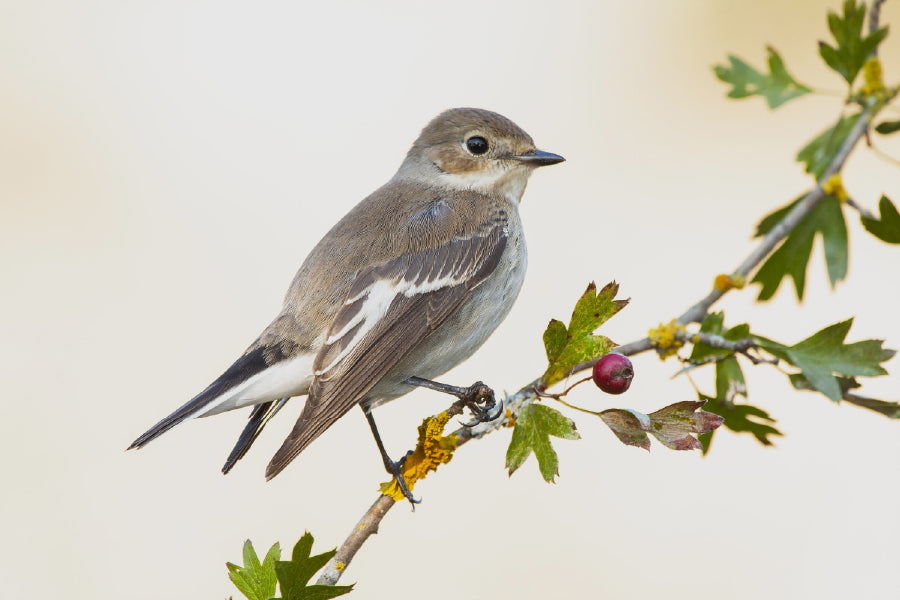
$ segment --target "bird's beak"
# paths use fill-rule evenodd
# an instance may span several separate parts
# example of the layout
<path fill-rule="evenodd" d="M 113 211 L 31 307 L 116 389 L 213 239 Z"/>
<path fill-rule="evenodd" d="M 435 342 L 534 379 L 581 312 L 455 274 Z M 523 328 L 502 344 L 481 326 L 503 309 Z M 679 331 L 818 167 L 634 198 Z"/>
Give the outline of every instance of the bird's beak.
<path fill-rule="evenodd" d="M 536 149 L 521 155 L 511 156 L 510 159 L 518 161 L 523 164 L 534 167 L 553 165 L 565 161 L 565 158 L 556 154 Z"/>

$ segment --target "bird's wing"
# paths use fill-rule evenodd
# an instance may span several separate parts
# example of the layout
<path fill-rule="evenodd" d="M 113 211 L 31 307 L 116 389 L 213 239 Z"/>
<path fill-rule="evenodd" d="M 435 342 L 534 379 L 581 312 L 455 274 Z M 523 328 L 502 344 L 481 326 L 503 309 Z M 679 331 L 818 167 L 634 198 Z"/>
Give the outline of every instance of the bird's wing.
<path fill-rule="evenodd" d="M 283 398 L 276 401 L 271 401 L 255 405 L 251 413 L 247 424 L 241 434 L 238 441 L 228 457 L 222 469 L 222 474 L 227 474 L 241 458 L 245 455 L 264 427 L 287 402 L 290 398 Z"/>
<path fill-rule="evenodd" d="M 266 476 L 271 479 L 326 429 L 355 405 L 420 342 L 459 308 L 473 290 L 496 269 L 507 242 L 506 213 L 500 213 L 473 232 L 453 237 L 448 243 L 403 255 L 385 264 L 364 269 L 357 276 L 330 328 L 325 344 L 319 352 L 314 363 L 314 379 L 303 411 L 292 431 L 268 466 Z"/>

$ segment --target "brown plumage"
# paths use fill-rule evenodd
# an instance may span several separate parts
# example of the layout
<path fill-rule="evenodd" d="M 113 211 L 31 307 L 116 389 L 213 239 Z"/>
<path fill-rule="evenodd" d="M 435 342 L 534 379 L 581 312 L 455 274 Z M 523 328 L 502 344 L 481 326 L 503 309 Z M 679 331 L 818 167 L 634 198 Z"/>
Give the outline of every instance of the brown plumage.
<path fill-rule="evenodd" d="M 276 475 L 304 449 L 357 403 L 366 411 L 411 391 L 407 377 L 434 378 L 474 353 L 507 314 L 521 286 L 527 259 L 517 206 L 533 168 L 563 161 L 561 157 L 536 150 L 531 137 L 507 118 L 489 111 L 468 108 L 445 111 L 424 128 L 392 180 L 355 206 L 317 244 L 298 271 L 287 292 L 282 311 L 228 371 L 197 396 L 139 437 L 130 447 L 140 447 L 188 417 L 208 415 L 252 404 L 257 405 L 224 469 L 225 473 L 242 457 L 262 429 L 291 396 L 307 395 L 306 404 L 292 431 L 266 469 L 268 479 Z"/>

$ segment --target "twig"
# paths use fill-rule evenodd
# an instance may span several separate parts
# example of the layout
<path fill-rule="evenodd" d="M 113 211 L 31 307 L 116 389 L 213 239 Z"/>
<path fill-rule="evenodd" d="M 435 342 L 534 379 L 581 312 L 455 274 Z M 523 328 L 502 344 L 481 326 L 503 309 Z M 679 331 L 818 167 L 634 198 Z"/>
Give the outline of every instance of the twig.
<path fill-rule="evenodd" d="M 593 377 L 588 377 L 581 379 L 570 385 L 561 392 L 557 393 L 547 393 L 540 390 L 536 385 L 533 389 L 536 395 L 541 398 L 549 398 L 559 400 L 570 392 L 574 388 L 581 384 L 591 380 Z"/>
<path fill-rule="evenodd" d="M 858 212 L 862 217 L 874 220 L 878 220 L 878 217 L 866 208 L 857 203 L 856 201 L 851 198 L 847 198 L 846 204 Z M 873 146 L 872 148 L 874 151 L 875 149 Z"/>
<path fill-rule="evenodd" d="M 891 164 L 896 166 L 900 166 L 900 160 L 886 153 L 879 148 L 873 144 L 870 144 L 869 149 L 882 159 Z"/>
<path fill-rule="evenodd" d="M 842 168 L 852 150 L 864 136 L 869 126 L 870 109 L 865 107 L 836 155 L 814 188 L 801 199 L 776 226 L 772 228 L 760 243 L 736 269 L 733 273 L 746 278 L 775 248 L 815 207 L 826 196 L 821 185 Z M 711 306 L 723 296 L 726 292 L 713 289 L 707 296 L 692 306 L 676 319 L 676 323 L 683 324 L 701 321 L 708 312 Z"/>
<path fill-rule="evenodd" d="M 881 6 L 885 0 L 874 0 L 869 10 L 869 20 L 868 25 L 870 34 L 877 30 L 879 27 Z"/>
<path fill-rule="evenodd" d="M 396 501 L 391 496 L 381 495 L 357 523 L 354 529 L 342 544 L 336 554 L 326 566 L 324 571 L 317 581 L 318 585 L 335 585 L 346 567 L 365 542 L 372 534 L 377 533 L 380 522 Z"/>
<path fill-rule="evenodd" d="M 746 278 L 811 211 L 825 196 L 821 184 L 841 169 L 852 151 L 868 130 L 872 113 L 870 107 L 864 107 L 857 120 L 844 142 L 813 190 L 806 194 L 776 226 L 772 228 L 760 243 L 732 273 Z M 380 523 L 395 502 L 391 497 L 381 495 L 358 522 L 354 530 L 342 544 L 317 581 L 318 584 L 333 585 L 338 581 L 346 567 L 368 538 L 377 531 Z M 471 427 L 461 427 L 453 433 L 458 436 L 457 448 L 474 439 L 480 438 L 509 424 L 512 416 L 534 400 L 536 387 L 540 386 L 542 378 L 537 378 L 503 400 L 505 414 L 496 420 Z M 686 310 L 675 322 L 682 325 L 702 321 L 709 310 L 725 293 L 714 289 L 708 295 Z M 653 344 L 648 337 L 615 347 L 614 351 L 627 355 L 634 355 L 653 349 Z M 874 0 L 869 15 L 869 30 L 874 31 L 878 28 L 880 7 L 884 0 Z M 596 360 L 582 362 L 571 369 L 569 375 L 594 367 Z"/>

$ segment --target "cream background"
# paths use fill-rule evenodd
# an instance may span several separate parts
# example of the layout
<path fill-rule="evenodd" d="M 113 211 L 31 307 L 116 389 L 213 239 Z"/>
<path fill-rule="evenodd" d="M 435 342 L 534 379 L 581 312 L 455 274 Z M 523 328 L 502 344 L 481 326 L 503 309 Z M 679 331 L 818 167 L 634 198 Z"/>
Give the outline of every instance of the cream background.
<path fill-rule="evenodd" d="M 300 408 L 290 406 L 228 478 L 218 472 L 247 415 L 244 411 L 182 425 L 141 452 L 123 452 L 133 438 L 218 376 L 276 312 L 287 284 L 308 250 L 337 218 L 391 175 L 424 122 L 446 107 L 469 105 L 498 110 L 528 129 L 542 148 L 565 155 L 568 163 L 536 173 L 524 197 L 523 214 L 530 245 L 530 271 L 516 309 L 480 353 L 445 378 L 459 384 L 482 378 L 500 389 L 515 389 L 544 368 L 540 334 L 549 317 L 566 318 L 587 281 L 618 280 L 633 303 L 604 330 L 621 343 L 676 315 L 706 292 L 714 274 L 734 268 L 753 246 L 749 238 L 757 218 L 811 184 L 793 158 L 796 149 L 834 118 L 841 100 L 819 95 L 770 113 L 760 100 L 730 102 L 709 69 L 731 51 L 761 66 L 766 42 L 777 46 L 795 75 L 819 88 L 841 89 L 816 56 L 815 40 L 825 38 L 825 2 L 642 1 L 593 3 L 9 2 L 0 3 L 0 457 L 0 595 L 7 598 L 223 598 L 234 593 L 224 567 L 249 536 L 262 553 L 276 539 L 287 548 L 308 528 L 321 551 L 339 543 L 372 501 L 384 473 L 364 420 L 357 412 L 342 420 L 277 479 L 266 484 L 261 472 Z M 461 450 L 455 461 L 415 489 L 426 500 L 415 514 L 398 506 L 348 570 L 345 582 L 359 582 L 352 598 L 710 598 L 888 598 L 897 592 L 900 425 L 872 413 L 790 390 L 782 374 L 763 367 L 748 370 L 751 401 L 771 412 L 786 435 L 773 451 L 746 436 L 718 434 L 711 457 L 622 447 L 600 423 L 577 417 L 583 441 L 557 443 L 562 471 L 555 487 L 541 482 L 533 458 L 510 480 L 502 470 L 507 431 Z M 748 319 L 759 332 L 793 343 L 825 325 L 856 314 L 851 340 L 883 336 L 899 348 L 897 249 L 873 241 L 850 215 L 851 259 L 848 281 L 830 293 L 818 248 L 809 272 L 807 302 L 800 307 L 786 285 L 771 304 L 755 305 L 752 291 L 730 295 L 720 304 L 732 325 Z M 636 359 L 637 378 L 629 394 L 615 399 L 586 389 L 573 400 L 593 407 L 630 406 L 647 411 L 694 396 L 687 379 L 668 380 L 677 367 L 645 354 Z M 447 400 L 425 390 L 377 411 L 383 433 L 394 455 L 408 448 L 421 417 L 442 410 Z M 881 191 L 900 201 L 898 169 L 860 148 L 850 161 L 845 183 L 858 200 L 874 208 Z M 866 383 L 865 392 L 889 400 L 899 397 L 896 375 Z M 897 35 L 882 48 L 889 82 L 899 80 Z M 900 28 L 900 4 L 888 2 L 884 21 Z M 900 157 L 898 139 L 881 147 Z"/>

